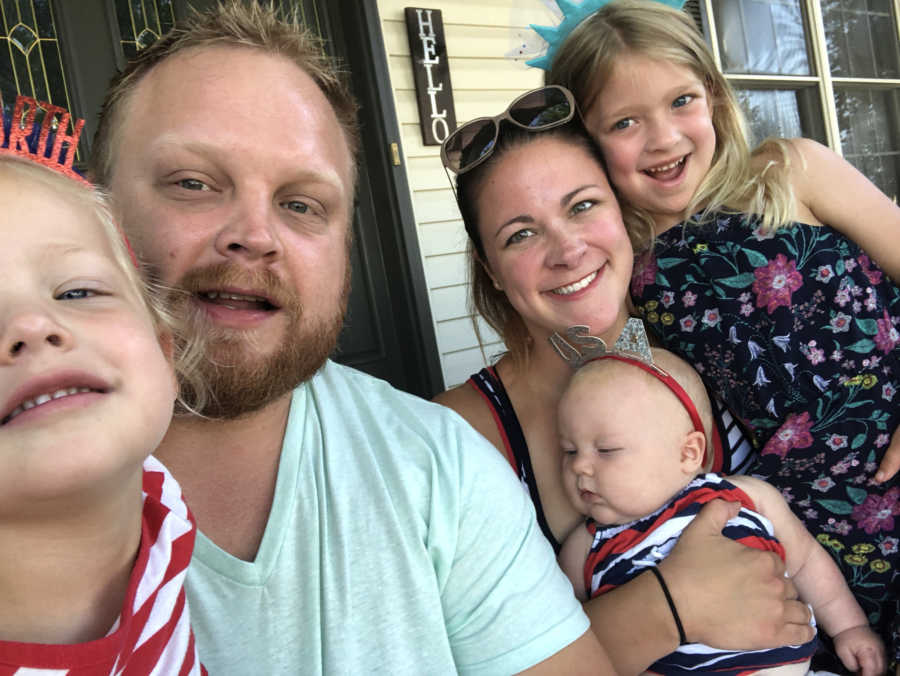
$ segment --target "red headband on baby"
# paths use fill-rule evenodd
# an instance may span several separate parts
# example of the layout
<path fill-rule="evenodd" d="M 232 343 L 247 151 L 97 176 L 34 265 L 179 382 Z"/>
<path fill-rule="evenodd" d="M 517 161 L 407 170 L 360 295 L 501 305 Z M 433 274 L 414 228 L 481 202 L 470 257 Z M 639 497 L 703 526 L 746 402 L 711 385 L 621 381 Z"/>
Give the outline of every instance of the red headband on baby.
<path fill-rule="evenodd" d="M 617 354 L 608 354 L 588 361 L 603 359 L 612 359 L 630 364 L 642 369 L 657 378 L 669 388 L 679 400 L 687 411 L 689 415 L 695 430 L 705 434 L 704 428 L 697 408 L 688 394 L 670 374 L 654 364 L 647 364 L 640 360 Z"/>

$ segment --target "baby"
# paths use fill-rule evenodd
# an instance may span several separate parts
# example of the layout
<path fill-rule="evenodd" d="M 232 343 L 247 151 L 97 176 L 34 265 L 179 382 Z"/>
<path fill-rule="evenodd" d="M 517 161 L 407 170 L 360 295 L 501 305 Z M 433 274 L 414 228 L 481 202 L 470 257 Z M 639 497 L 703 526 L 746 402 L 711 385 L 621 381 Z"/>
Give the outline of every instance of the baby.
<path fill-rule="evenodd" d="M 142 282 L 125 242 L 109 215 L 103 198 L 71 170 L 71 161 L 49 169 L 56 162 L 16 141 L 7 123 L 0 158 L 0 230 L 5 244 L 0 250 L 0 574 L 0 673 L 93 675 L 98 674 L 205 674 L 196 654 L 183 585 L 197 530 L 176 482 L 151 454 L 167 431 L 178 389 L 173 364 L 177 343 L 166 319 Z M 37 103 L 19 100 L 14 121 L 27 109 L 32 121 Z M 44 120 L 45 127 L 58 110 L 51 107 Z M 59 129 L 67 129 L 68 115 L 64 115 Z"/>
<path fill-rule="evenodd" d="M 749 546 L 778 552 L 803 599 L 812 606 L 818 623 L 834 638 L 837 651 L 847 669 L 873 675 L 882 673 L 885 667 L 883 648 L 828 553 L 813 539 L 776 490 L 764 482 L 747 476 L 724 477 L 706 472 L 707 432 L 711 424 L 710 405 L 700 378 L 689 365 L 668 351 L 653 349 L 651 363 L 613 352 L 587 363 L 576 372 L 559 404 L 559 430 L 563 461 L 563 481 L 571 503 L 588 518 L 564 543 L 559 560 L 582 601 L 601 594 L 649 569 L 657 576 L 669 601 L 683 646 L 650 667 L 650 673 L 669 673 L 699 666 L 718 673 L 749 673 L 764 669 L 781 674 L 806 674 L 816 642 L 769 651 L 725 651 L 687 642 L 674 603 L 656 566 L 668 554 L 686 525 L 707 501 L 718 498 L 741 503 L 741 513 L 724 528 L 724 534 Z"/>

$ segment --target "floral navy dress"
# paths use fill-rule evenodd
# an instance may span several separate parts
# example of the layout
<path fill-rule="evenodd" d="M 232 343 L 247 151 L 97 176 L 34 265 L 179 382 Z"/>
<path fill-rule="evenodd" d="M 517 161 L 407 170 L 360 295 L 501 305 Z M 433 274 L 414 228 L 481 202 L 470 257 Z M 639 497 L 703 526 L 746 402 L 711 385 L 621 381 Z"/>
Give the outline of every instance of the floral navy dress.
<path fill-rule="evenodd" d="M 667 347 L 689 361 L 750 429 L 760 452 L 750 472 L 776 486 L 815 538 L 831 553 L 874 628 L 886 641 L 890 658 L 898 658 L 900 492 L 897 477 L 879 486 L 871 480 L 900 419 L 900 333 L 900 290 L 860 248 L 830 227 L 793 224 L 766 235 L 755 217 L 724 212 L 701 224 L 679 224 L 663 233 L 650 251 L 636 263 L 631 289 L 636 308 Z"/>

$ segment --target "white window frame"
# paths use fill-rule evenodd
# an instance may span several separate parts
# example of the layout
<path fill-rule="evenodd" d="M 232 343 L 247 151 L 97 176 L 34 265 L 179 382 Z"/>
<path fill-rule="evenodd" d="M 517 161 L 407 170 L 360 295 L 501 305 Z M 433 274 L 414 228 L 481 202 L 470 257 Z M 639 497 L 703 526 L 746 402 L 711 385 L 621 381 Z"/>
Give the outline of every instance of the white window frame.
<path fill-rule="evenodd" d="M 835 85 L 862 86 L 871 89 L 889 89 L 900 88 L 900 79 L 833 77 L 827 59 L 827 42 L 820 0 L 801 0 L 805 17 L 808 22 L 804 27 L 804 31 L 808 31 L 811 63 L 817 75 L 808 76 L 753 74 L 730 74 L 725 72 L 722 63 L 712 0 L 699 0 L 705 20 L 705 28 L 716 63 L 732 86 L 751 85 L 771 85 L 778 88 L 788 85 L 792 88 L 816 87 L 819 94 L 820 107 L 828 146 L 843 157 L 835 98 Z M 900 0 L 893 0 L 895 27 L 900 41 Z"/>

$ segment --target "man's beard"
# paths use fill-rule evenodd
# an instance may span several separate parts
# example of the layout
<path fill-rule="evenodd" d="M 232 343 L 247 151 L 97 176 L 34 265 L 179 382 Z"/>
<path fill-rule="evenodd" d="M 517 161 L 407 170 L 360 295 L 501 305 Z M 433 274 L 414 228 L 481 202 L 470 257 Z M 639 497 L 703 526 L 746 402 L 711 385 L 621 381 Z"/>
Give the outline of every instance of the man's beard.
<path fill-rule="evenodd" d="M 181 325 L 180 331 L 186 344 L 196 341 L 194 348 L 200 355 L 195 368 L 196 378 L 180 378 L 180 399 L 185 403 L 176 407 L 179 413 L 191 412 L 211 418 L 234 419 L 256 412 L 312 377 L 334 350 L 342 326 L 350 289 L 350 266 L 347 260 L 342 288 L 336 307 L 323 318 L 315 320 L 304 316 L 304 310 L 294 291 L 288 287 L 270 270 L 253 271 L 241 270 L 228 263 L 190 271 L 171 294 L 173 301 L 171 307 Z M 260 355 L 254 331 L 215 326 L 196 303 L 197 292 L 228 287 L 248 288 L 266 296 L 287 320 L 282 343 L 269 355 Z M 205 389 L 206 397 L 197 397 Z M 196 402 L 206 398 L 201 406 Z"/>

